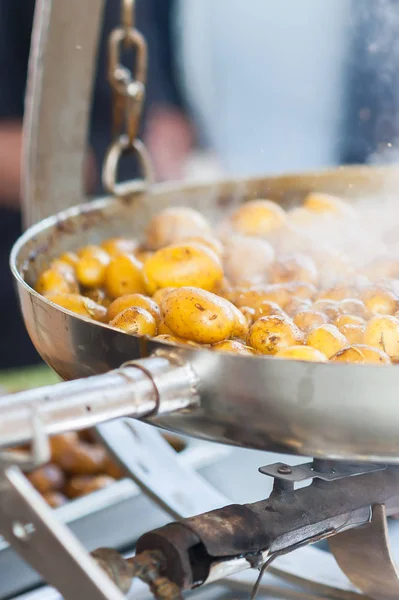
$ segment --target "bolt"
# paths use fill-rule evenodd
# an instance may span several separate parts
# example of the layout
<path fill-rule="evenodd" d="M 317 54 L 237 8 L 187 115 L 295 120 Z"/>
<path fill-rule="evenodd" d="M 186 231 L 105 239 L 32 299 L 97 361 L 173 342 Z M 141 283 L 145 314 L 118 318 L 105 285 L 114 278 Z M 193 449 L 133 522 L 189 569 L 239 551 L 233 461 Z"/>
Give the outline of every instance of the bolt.
<path fill-rule="evenodd" d="M 278 468 L 278 473 L 281 475 L 291 475 L 292 473 L 292 469 L 287 465 L 283 465 Z"/>
<path fill-rule="evenodd" d="M 20 542 L 25 543 L 27 542 L 29 538 L 29 534 L 25 526 L 21 523 L 17 521 L 12 523 L 12 532 L 15 538 L 17 538 Z"/>

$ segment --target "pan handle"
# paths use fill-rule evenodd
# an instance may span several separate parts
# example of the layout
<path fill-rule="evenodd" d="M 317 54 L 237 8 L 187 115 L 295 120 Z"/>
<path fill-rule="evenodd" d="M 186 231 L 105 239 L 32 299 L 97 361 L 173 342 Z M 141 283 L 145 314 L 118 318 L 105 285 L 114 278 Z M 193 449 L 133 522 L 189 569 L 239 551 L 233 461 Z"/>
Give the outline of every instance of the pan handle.
<path fill-rule="evenodd" d="M 190 365 L 173 353 L 158 352 L 149 358 L 129 362 L 117 369 L 104 374 L 2 397 L 0 408 L 0 448 L 8 448 L 35 441 L 37 434 L 37 426 L 47 436 L 94 426 L 100 423 L 121 417 L 129 417 L 139 419 L 186 410 L 200 406 L 196 375 Z"/>
<path fill-rule="evenodd" d="M 23 144 L 24 148 L 22 181 L 23 195 L 22 209 L 25 228 L 53 214 L 82 202 L 84 195 L 84 180 L 83 171 L 87 142 L 88 126 L 95 67 L 95 60 L 104 5 L 104 0 L 56 2 L 52 0 L 37 0 L 36 5 L 32 38 L 23 133 Z"/>

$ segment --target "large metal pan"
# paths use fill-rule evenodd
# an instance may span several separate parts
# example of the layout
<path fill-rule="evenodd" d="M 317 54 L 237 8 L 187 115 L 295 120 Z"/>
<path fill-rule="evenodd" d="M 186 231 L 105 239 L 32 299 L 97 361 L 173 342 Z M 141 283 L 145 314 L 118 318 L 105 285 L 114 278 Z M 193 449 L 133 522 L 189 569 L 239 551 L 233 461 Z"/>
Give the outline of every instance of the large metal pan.
<path fill-rule="evenodd" d="M 185 434 L 241 446 L 310 456 L 399 463 L 399 437 L 397 431 L 399 408 L 397 397 L 399 386 L 399 366 L 384 367 L 319 364 L 278 360 L 273 358 L 228 356 L 210 351 L 184 348 L 177 351 L 181 359 L 188 363 L 198 382 L 200 405 L 190 411 L 154 419 L 154 423 Z M 164 356 L 171 353 L 170 346 L 143 340 L 90 321 L 53 305 L 31 288 L 42 268 L 63 251 L 116 235 L 140 236 L 150 217 L 165 206 L 184 205 L 197 208 L 213 220 L 240 202 L 256 197 L 270 197 L 287 207 L 300 202 L 305 194 L 314 190 L 337 193 L 348 198 L 382 196 L 391 191 L 390 182 L 395 180 L 397 170 L 388 168 L 345 168 L 333 172 L 296 176 L 227 181 L 216 185 L 179 186 L 155 186 L 151 192 L 136 194 L 128 202 L 106 198 L 68 210 L 31 227 L 16 244 L 11 254 L 11 268 L 16 279 L 23 314 L 30 337 L 43 358 L 63 379 L 74 379 L 107 372 L 127 361 L 151 354 L 153 350 L 163 348 Z"/>

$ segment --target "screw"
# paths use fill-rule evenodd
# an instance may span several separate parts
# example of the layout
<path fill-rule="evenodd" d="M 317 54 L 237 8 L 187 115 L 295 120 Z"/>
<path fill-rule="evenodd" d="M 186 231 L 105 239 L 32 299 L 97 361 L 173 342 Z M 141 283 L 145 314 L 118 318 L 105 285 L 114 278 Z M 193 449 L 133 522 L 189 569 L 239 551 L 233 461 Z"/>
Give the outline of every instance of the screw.
<path fill-rule="evenodd" d="M 292 469 L 287 465 L 283 465 L 278 468 L 278 473 L 282 475 L 291 475 L 292 473 Z"/>
<path fill-rule="evenodd" d="M 26 527 L 21 523 L 17 521 L 12 523 L 12 532 L 15 538 L 17 538 L 20 542 L 25 543 L 27 542 L 29 538 L 29 534 Z"/>

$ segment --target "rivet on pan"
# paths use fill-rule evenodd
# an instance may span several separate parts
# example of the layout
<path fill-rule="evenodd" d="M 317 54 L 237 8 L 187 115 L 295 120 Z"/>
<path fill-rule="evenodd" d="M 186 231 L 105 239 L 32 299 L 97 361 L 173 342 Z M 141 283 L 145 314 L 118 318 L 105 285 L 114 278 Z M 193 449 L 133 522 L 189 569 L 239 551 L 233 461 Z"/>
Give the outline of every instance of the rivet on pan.
<path fill-rule="evenodd" d="M 291 475 L 292 473 L 292 469 L 287 465 L 283 465 L 278 468 L 278 473 L 282 475 Z"/>

